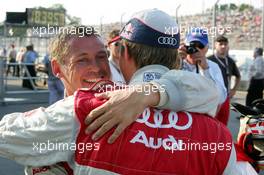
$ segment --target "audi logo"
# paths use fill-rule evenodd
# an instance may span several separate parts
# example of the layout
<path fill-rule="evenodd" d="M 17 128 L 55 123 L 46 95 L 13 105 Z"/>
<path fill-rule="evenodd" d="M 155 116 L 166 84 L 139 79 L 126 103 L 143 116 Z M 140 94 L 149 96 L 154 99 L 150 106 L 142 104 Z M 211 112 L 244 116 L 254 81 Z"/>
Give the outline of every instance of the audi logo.
<path fill-rule="evenodd" d="M 164 45 L 169 45 L 176 46 L 178 42 L 177 41 L 175 38 L 171 37 L 159 37 L 158 39 L 158 43 Z"/>
<path fill-rule="evenodd" d="M 191 127 L 193 120 L 191 114 L 187 113 L 189 112 L 184 112 L 187 116 L 188 117 L 188 121 L 187 124 L 180 126 L 182 125 L 177 125 L 178 119 L 179 118 L 177 113 L 173 111 L 171 111 L 167 117 L 168 117 L 168 124 L 164 124 L 163 121 L 163 117 L 164 117 L 162 113 L 163 110 L 158 110 L 154 109 L 154 113 L 153 120 L 154 118 L 154 123 L 150 123 L 149 120 L 149 119 L 151 116 L 151 112 L 149 108 L 146 108 L 142 114 L 142 118 L 138 118 L 136 121 L 139 123 L 142 123 L 152 128 L 173 128 L 177 130 L 186 130 Z"/>

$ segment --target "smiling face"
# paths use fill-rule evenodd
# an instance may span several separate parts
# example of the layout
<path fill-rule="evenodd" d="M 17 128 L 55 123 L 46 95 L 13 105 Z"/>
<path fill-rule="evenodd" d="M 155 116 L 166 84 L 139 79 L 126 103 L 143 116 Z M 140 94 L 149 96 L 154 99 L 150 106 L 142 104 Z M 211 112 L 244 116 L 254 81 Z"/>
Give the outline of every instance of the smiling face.
<path fill-rule="evenodd" d="M 70 45 L 68 54 L 64 58 L 64 64 L 59 64 L 55 59 L 53 62 L 53 70 L 55 75 L 59 75 L 59 77 L 63 82 L 66 89 L 67 95 L 71 95 L 79 88 L 84 88 L 84 87 L 88 88 L 92 86 L 96 81 L 103 79 L 110 79 L 110 70 L 107 57 L 107 52 L 100 38 L 96 36 L 80 37 L 77 36 L 72 38 L 68 41 L 69 47 Z"/>

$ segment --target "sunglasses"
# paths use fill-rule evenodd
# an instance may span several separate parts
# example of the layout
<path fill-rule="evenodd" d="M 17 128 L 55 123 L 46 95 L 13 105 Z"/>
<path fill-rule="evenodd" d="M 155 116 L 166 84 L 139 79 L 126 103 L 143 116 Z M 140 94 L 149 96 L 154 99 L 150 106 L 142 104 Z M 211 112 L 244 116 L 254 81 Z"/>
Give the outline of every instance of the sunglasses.
<path fill-rule="evenodd" d="M 116 41 L 118 42 L 114 42 L 110 44 L 115 46 L 116 46 L 116 47 L 120 45 L 120 42 Z"/>
<path fill-rule="evenodd" d="M 205 47 L 201 42 L 197 41 L 193 41 L 188 45 L 190 46 L 186 46 L 185 45 L 187 54 L 193 54 L 198 52 L 200 51 L 196 48 L 203 49 Z"/>
<path fill-rule="evenodd" d="M 190 47 L 192 47 L 202 49 L 206 46 L 201 43 L 202 42 L 197 41 L 193 41 L 190 43 Z"/>

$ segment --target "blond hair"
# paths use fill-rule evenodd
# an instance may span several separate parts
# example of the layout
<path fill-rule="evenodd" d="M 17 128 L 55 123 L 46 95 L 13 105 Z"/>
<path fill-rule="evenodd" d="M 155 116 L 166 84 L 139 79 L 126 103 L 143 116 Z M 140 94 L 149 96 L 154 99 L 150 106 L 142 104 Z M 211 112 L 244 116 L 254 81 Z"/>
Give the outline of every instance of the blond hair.
<path fill-rule="evenodd" d="M 89 26 L 70 26 L 61 28 L 58 34 L 51 40 L 51 42 L 49 46 L 50 58 L 52 59 L 56 59 L 60 64 L 64 64 L 64 59 L 69 53 L 70 47 L 69 40 L 75 37 L 84 37 L 95 36 L 100 37 L 100 35 L 95 31 L 93 27 Z"/>

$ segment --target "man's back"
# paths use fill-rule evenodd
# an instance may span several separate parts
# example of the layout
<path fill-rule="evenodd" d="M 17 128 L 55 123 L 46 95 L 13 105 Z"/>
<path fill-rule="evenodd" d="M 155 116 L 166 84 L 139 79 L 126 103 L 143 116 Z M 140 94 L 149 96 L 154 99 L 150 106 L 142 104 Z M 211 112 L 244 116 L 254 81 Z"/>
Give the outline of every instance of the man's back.
<path fill-rule="evenodd" d="M 165 110 L 160 110 L 153 108 L 147 108 L 134 124 L 127 128 L 120 138 L 113 145 L 107 144 L 107 139 L 112 132 L 111 131 L 96 143 L 91 139 L 91 135 L 86 135 L 85 130 L 86 126 L 84 122 L 87 115 L 93 109 L 104 103 L 104 101 L 100 101 L 94 98 L 93 92 L 85 91 L 80 90 L 76 95 L 75 100 L 75 111 L 81 125 L 79 133 L 76 140 L 77 145 L 83 144 L 96 145 L 100 148 L 96 149 L 92 148 L 83 152 L 80 148 L 75 153 L 75 160 L 76 164 L 75 173 L 84 174 L 90 173 L 93 174 L 102 174 L 114 172 L 121 174 L 199 174 L 203 175 L 210 174 L 222 174 L 227 166 L 230 157 L 232 146 L 232 137 L 228 130 L 221 123 L 210 117 L 202 114 L 183 112 L 176 112 Z"/>
<path fill-rule="evenodd" d="M 34 63 L 38 56 L 36 52 L 34 51 L 27 51 L 25 55 L 25 61 L 24 59 L 25 63 Z"/>

